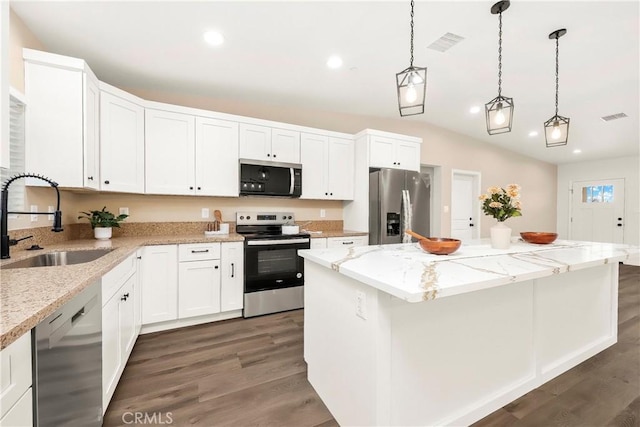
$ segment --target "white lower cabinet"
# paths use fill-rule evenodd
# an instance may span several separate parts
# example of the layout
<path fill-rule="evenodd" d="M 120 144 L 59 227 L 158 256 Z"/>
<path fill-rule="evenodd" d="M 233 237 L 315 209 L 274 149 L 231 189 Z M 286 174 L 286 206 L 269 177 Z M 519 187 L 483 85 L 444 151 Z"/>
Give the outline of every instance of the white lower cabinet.
<path fill-rule="evenodd" d="M 137 271 L 137 254 L 133 254 L 105 275 L 102 280 L 102 373 L 103 395 L 103 413 L 105 412 L 131 352 L 139 332 L 136 319 L 137 307 L 141 296 L 137 291 L 138 276 Z"/>
<path fill-rule="evenodd" d="M 360 236 L 338 237 L 333 237 L 327 238 L 327 248 L 349 247 L 362 246 L 368 246 L 368 236 L 364 236 Z"/>
<path fill-rule="evenodd" d="M 178 294 L 178 255 L 177 245 L 156 245 L 143 247 L 141 263 L 142 267 L 142 325 L 178 319 L 178 312 L 177 302 Z"/>
<path fill-rule="evenodd" d="M 244 242 L 229 242 L 221 244 L 221 285 L 220 289 L 221 299 L 221 312 L 243 309 L 244 285 Z"/>
<path fill-rule="evenodd" d="M 0 352 L 0 427 L 20 427 L 33 425 L 32 408 L 32 387 L 31 342 L 31 334 L 29 331 Z"/>
<path fill-rule="evenodd" d="M 243 308 L 243 268 L 244 251 L 243 242 L 208 243 L 150 246 L 144 247 L 141 261 L 143 305 L 142 325 L 147 325 L 164 322 L 160 327 L 154 327 L 153 331 L 188 325 L 182 320 L 239 310 Z M 210 317 L 209 321 L 219 319 Z"/>
<path fill-rule="evenodd" d="M 310 243 L 310 249 L 323 249 L 327 248 L 327 238 L 311 238 Z"/>

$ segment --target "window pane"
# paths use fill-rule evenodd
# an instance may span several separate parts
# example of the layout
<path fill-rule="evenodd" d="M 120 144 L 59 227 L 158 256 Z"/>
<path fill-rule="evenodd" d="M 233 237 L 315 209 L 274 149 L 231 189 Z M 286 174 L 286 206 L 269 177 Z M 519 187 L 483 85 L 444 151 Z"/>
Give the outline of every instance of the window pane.
<path fill-rule="evenodd" d="M 603 187 L 603 202 L 608 203 L 613 203 L 614 201 L 614 186 L 612 185 L 608 185 Z"/>

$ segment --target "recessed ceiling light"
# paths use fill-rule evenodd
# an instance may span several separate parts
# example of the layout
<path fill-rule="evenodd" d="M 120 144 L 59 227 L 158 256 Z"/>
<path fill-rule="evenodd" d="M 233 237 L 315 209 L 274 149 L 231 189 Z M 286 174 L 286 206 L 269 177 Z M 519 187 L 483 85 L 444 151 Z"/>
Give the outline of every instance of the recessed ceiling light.
<path fill-rule="evenodd" d="M 472 114 L 476 114 L 480 112 L 480 106 L 472 106 L 469 111 Z"/>
<path fill-rule="evenodd" d="M 342 59 L 338 56 L 336 55 L 332 55 L 334 56 L 329 57 L 326 63 L 328 67 L 332 69 L 336 69 L 341 67 L 343 63 Z"/>
<path fill-rule="evenodd" d="M 573 152 L 575 154 L 579 154 L 583 151 L 579 149 L 578 149 L 574 149 Z"/>
<path fill-rule="evenodd" d="M 534 137 L 538 135 L 538 132 L 536 131 L 532 131 L 528 133 L 529 137 Z"/>
<path fill-rule="evenodd" d="M 209 44 L 213 46 L 218 46 L 223 44 L 224 42 L 224 38 L 222 34 L 216 31 L 206 31 L 203 35 L 204 40 Z"/>

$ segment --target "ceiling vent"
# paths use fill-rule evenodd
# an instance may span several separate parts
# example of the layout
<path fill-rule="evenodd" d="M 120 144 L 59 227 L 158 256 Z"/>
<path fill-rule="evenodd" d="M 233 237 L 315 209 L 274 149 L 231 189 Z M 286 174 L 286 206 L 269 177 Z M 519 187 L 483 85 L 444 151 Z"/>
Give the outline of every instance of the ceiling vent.
<path fill-rule="evenodd" d="M 445 52 L 455 45 L 464 40 L 464 37 L 451 33 L 447 32 L 447 33 L 429 45 L 427 48 L 441 52 Z"/>
<path fill-rule="evenodd" d="M 628 116 L 624 113 L 619 113 L 611 115 L 601 117 L 601 120 L 607 122 L 627 117 Z"/>

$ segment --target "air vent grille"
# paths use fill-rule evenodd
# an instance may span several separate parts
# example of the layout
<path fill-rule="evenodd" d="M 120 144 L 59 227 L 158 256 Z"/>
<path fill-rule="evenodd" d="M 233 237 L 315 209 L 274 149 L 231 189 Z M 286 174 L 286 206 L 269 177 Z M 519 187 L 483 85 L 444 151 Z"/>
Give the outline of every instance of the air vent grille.
<path fill-rule="evenodd" d="M 624 113 L 618 113 L 616 114 L 610 115 L 601 117 L 602 120 L 606 122 L 610 121 L 627 117 L 628 116 Z"/>
<path fill-rule="evenodd" d="M 427 48 L 441 52 L 445 52 L 455 45 L 464 40 L 464 37 L 451 33 L 447 32 L 447 33 L 429 45 Z"/>

